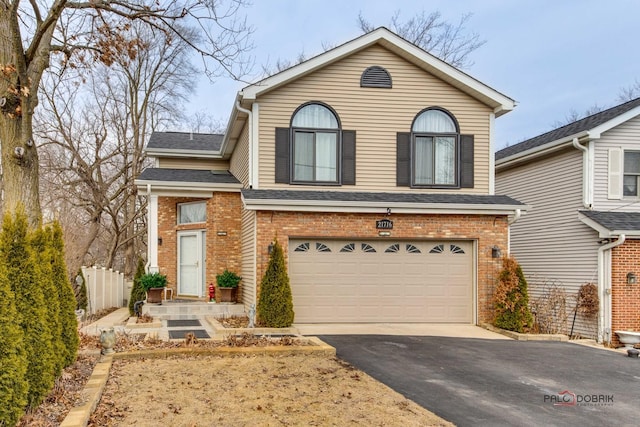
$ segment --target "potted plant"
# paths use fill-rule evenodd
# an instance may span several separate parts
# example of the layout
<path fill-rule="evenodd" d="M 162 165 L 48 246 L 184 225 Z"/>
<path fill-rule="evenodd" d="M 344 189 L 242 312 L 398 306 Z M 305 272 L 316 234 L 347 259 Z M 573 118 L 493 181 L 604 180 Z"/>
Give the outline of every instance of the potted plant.
<path fill-rule="evenodd" d="M 240 282 L 242 278 L 235 273 L 225 269 L 223 273 L 216 275 L 216 280 L 218 289 L 218 293 L 220 302 L 230 302 L 235 303 L 237 299 L 237 289 Z"/>
<path fill-rule="evenodd" d="M 167 284 L 167 279 L 166 275 L 163 275 L 158 272 L 153 273 L 146 273 L 140 277 L 140 283 L 142 287 L 146 293 L 147 297 L 147 303 L 162 303 L 162 295 L 165 288 Z"/>

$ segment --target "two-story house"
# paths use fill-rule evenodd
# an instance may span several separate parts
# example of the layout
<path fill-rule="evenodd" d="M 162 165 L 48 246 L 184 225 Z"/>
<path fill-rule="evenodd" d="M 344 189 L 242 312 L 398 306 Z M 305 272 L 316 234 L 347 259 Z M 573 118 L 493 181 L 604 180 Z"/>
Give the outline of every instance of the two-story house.
<path fill-rule="evenodd" d="M 137 181 L 141 193 L 149 196 L 149 268 L 166 274 L 178 297 L 206 298 L 206 288 L 225 267 L 242 275 L 241 300 L 247 308 L 257 301 L 261 278 L 268 262 L 270 245 L 276 238 L 285 250 L 293 296 L 296 323 L 352 322 L 448 322 L 471 323 L 491 320 L 491 297 L 503 255 L 508 251 L 510 221 L 517 219 L 527 206 L 513 199 L 493 193 L 493 120 L 515 108 L 513 100 L 440 60 L 382 27 L 238 91 L 225 135 L 195 135 L 176 133 L 155 133 L 148 142 L 147 154 L 156 158 L 156 167 L 145 170 Z"/>
<path fill-rule="evenodd" d="M 640 329 L 640 242 L 640 99 L 635 99 L 496 152 L 496 190 L 531 205 L 531 211 L 513 226 L 511 233 L 511 250 L 521 264 L 527 277 L 532 298 L 540 298 L 549 286 L 559 286 L 568 296 L 569 322 L 573 321 L 575 298 L 582 283 L 593 283 L 598 285 L 600 308 L 597 322 L 577 317 L 575 332 L 609 342 L 617 342 L 614 330 Z"/>

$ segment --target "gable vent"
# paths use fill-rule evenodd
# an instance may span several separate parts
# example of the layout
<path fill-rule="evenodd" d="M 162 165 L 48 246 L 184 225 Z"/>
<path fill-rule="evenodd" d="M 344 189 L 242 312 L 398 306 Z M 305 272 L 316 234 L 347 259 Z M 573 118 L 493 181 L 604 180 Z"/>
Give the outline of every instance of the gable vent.
<path fill-rule="evenodd" d="M 387 70 L 382 67 L 378 66 L 370 66 L 362 73 L 360 85 L 362 87 L 389 88 L 392 88 L 392 80 L 390 75 Z"/>

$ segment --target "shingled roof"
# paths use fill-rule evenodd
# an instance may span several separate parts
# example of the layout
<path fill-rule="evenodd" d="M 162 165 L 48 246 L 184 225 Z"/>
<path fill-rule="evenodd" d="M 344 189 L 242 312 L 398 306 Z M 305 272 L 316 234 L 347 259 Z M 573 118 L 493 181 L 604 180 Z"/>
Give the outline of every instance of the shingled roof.
<path fill-rule="evenodd" d="M 603 228 L 611 232 L 619 232 L 640 231 L 640 212 L 623 212 L 617 211 L 613 212 L 601 211 L 593 211 L 583 210 L 579 213 L 598 224 Z"/>
<path fill-rule="evenodd" d="M 139 176 L 137 181 L 155 181 L 164 182 L 187 183 L 220 184 L 240 184 L 240 181 L 229 172 L 225 171 L 197 170 L 159 168 L 146 168 Z"/>
<path fill-rule="evenodd" d="M 208 151 L 220 151 L 224 136 L 223 134 L 209 134 L 180 132 L 153 132 L 147 145 L 147 150 L 161 149 L 162 150 L 185 150 Z"/>
<path fill-rule="evenodd" d="M 640 97 L 576 121 L 535 137 L 505 148 L 496 152 L 495 159 L 498 160 L 518 154 L 555 141 L 593 129 L 629 111 L 636 107 L 640 106 Z"/>
<path fill-rule="evenodd" d="M 317 191 L 277 190 L 265 190 L 245 189 L 241 191 L 245 200 L 269 200 L 292 201 L 343 202 L 395 203 L 420 204 L 454 204 L 477 205 L 495 205 L 512 206 L 516 208 L 526 208 L 524 204 L 507 196 L 491 195 L 413 193 L 359 192 Z"/>

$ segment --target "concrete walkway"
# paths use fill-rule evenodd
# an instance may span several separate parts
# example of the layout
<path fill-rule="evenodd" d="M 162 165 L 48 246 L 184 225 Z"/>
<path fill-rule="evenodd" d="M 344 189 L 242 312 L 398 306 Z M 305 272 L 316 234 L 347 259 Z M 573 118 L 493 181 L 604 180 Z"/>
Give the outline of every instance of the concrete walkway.
<path fill-rule="evenodd" d="M 511 339 L 505 336 L 474 325 L 465 324 L 382 324 L 293 324 L 300 335 L 308 336 L 329 335 L 386 335 L 409 336 L 431 336 L 461 338 L 475 338 L 501 340 Z M 112 327 L 125 329 L 125 325 L 129 316 L 128 307 L 118 309 L 95 322 L 81 328 L 82 333 L 99 337 L 101 331 Z M 160 328 L 151 328 L 160 332 Z"/>
<path fill-rule="evenodd" d="M 128 307 L 124 307 L 118 309 L 107 315 L 97 320 L 97 321 L 81 327 L 80 331 L 88 335 L 99 336 L 102 330 L 108 329 L 112 327 L 123 326 L 129 317 L 129 312 Z"/>

